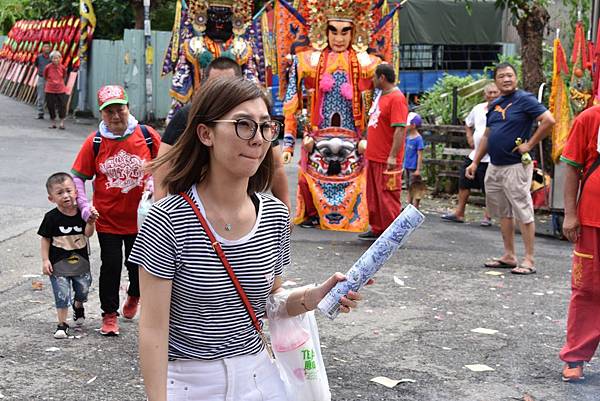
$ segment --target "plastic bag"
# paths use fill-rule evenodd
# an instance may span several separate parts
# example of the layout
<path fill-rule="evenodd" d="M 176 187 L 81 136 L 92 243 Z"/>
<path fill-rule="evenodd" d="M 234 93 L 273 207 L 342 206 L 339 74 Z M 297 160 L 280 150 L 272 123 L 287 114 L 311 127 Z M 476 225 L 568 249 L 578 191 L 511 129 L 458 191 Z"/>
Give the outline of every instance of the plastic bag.
<path fill-rule="evenodd" d="M 137 221 L 138 229 L 140 229 L 142 225 L 144 220 L 148 214 L 153 203 L 153 192 L 149 190 L 145 190 L 142 195 L 137 211 Z"/>
<path fill-rule="evenodd" d="M 281 312 L 285 303 L 277 302 L 276 298 L 270 297 L 266 306 L 273 351 L 275 355 L 275 362 L 278 366 L 280 376 L 285 385 L 288 401 L 331 401 L 331 396 L 326 371 L 321 352 L 317 323 L 313 311 L 292 317 Z"/>

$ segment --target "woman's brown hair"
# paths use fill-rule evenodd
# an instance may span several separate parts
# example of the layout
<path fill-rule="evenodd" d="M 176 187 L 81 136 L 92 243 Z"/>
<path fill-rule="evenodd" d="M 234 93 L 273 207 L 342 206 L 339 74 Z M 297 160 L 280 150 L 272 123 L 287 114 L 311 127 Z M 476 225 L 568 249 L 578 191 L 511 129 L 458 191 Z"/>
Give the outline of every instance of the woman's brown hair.
<path fill-rule="evenodd" d="M 206 176 L 210 163 L 209 148 L 200 141 L 197 134 L 197 128 L 200 123 L 210 127 L 215 126 L 213 121 L 221 118 L 237 106 L 245 102 L 259 98 L 264 101 L 268 109 L 270 109 L 270 100 L 258 86 L 252 82 L 242 78 L 219 77 L 210 80 L 203 85 L 198 95 L 194 96 L 188 117 L 186 129 L 176 143 L 167 153 L 151 162 L 148 167 L 151 171 L 165 164 L 170 166 L 164 180 L 164 186 L 171 195 L 186 191 L 192 186 L 202 181 Z M 249 179 L 248 188 L 248 194 L 264 191 L 270 187 L 274 168 L 272 150 L 270 146 L 256 173 Z M 260 131 L 255 134 L 260 136 Z"/>

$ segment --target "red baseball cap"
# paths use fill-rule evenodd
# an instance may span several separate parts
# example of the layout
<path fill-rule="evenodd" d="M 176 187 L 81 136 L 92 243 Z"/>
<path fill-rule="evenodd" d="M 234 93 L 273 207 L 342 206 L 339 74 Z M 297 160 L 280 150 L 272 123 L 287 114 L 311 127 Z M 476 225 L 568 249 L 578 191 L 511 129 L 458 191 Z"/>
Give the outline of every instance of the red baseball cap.
<path fill-rule="evenodd" d="M 106 107 L 112 104 L 128 104 L 128 96 L 123 87 L 118 85 L 107 85 L 100 88 L 97 93 L 97 98 L 99 110 L 102 110 Z"/>

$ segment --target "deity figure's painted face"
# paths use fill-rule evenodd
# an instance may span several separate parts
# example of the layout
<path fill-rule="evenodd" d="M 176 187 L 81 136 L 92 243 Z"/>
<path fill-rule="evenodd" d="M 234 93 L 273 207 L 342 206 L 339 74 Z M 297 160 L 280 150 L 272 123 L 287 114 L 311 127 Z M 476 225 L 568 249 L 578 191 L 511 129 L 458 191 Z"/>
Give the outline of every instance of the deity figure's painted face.
<path fill-rule="evenodd" d="M 225 7 L 211 7 L 208 9 L 207 20 L 207 28 L 206 33 L 209 38 L 218 41 L 226 41 L 232 37 L 232 12 L 231 8 Z"/>
<path fill-rule="evenodd" d="M 328 26 L 327 30 L 329 47 L 335 52 L 343 52 L 349 49 L 352 39 L 352 30 L 353 26 L 351 22 L 345 21 L 332 20 L 328 22 Z"/>

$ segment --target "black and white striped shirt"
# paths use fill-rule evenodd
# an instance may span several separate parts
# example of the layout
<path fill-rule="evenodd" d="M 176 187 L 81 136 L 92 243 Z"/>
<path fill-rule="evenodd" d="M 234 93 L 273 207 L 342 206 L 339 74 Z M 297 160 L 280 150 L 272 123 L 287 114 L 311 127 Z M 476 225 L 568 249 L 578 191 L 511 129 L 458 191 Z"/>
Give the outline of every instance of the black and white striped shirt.
<path fill-rule="evenodd" d="M 258 353 L 263 349 L 263 344 L 233 284 L 190 205 L 180 195 L 171 195 L 153 205 L 139 233 L 128 261 L 144 266 L 148 272 L 160 278 L 172 280 L 168 354 L 170 359 L 190 359 L 211 360 Z M 269 194 L 257 194 L 259 201 L 257 220 L 251 231 L 241 239 L 233 241 L 224 239 L 213 230 L 259 319 L 264 316 L 266 300 L 271 291 L 275 276 L 281 276 L 285 267 L 290 264 L 290 235 L 288 210 L 284 204 Z M 194 186 L 187 192 L 204 215 L 204 208 Z"/>

